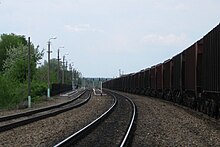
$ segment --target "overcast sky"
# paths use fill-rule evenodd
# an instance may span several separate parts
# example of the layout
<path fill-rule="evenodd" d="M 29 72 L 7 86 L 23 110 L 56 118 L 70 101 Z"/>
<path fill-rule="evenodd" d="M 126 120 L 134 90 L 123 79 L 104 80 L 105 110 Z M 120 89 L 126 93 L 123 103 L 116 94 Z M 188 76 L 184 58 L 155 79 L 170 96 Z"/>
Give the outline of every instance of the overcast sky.
<path fill-rule="evenodd" d="M 74 66 L 86 77 L 117 77 L 120 69 L 125 73 L 136 72 L 140 70 L 162 62 L 170 58 L 183 50 L 201 38 L 220 22 L 220 0 L 0 0 L 0 33 L 13 33 L 27 36 L 30 36 L 33 43 L 40 46 L 40 49 L 47 48 L 47 42 L 52 36 L 57 36 L 57 40 L 52 40 L 52 57 L 57 57 L 57 49 L 61 46 L 66 47 L 61 50 L 61 56 L 68 53 L 67 58 L 68 62 L 74 62 Z M 43 60 L 47 59 L 46 53 Z"/>

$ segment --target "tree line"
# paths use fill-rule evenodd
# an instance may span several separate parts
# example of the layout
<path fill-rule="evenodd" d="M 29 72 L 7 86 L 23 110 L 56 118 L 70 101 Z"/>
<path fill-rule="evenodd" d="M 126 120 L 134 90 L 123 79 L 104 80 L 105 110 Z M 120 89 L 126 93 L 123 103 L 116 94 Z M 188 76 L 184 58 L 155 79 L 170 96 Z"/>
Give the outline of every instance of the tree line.
<path fill-rule="evenodd" d="M 13 107 L 26 100 L 27 99 L 28 91 L 28 42 L 25 36 L 13 34 L 2 34 L 0 37 L 0 108 Z M 30 63 L 31 71 L 31 95 L 33 102 L 41 101 L 44 95 L 46 95 L 47 87 L 47 82 L 48 62 L 44 60 L 44 63 L 40 65 L 38 63 L 42 58 L 46 50 L 39 50 L 39 46 L 35 47 L 31 41 L 31 59 Z M 72 84 L 72 79 L 74 79 L 76 85 L 81 84 L 81 73 L 74 69 L 73 70 L 70 64 L 68 67 L 61 63 L 61 61 L 59 65 L 57 59 L 50 59 L 50 71 L 51 83 L 60 83 L 61 81 L 66 84 Z M 63 73 L 65 76 L 64 81 L 62 81 Z"/>

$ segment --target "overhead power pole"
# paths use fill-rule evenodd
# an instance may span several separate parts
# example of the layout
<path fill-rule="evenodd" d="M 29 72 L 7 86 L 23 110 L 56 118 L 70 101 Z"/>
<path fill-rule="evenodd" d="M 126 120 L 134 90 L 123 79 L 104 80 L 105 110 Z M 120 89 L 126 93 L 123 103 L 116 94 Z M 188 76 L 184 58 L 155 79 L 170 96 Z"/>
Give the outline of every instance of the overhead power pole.
<path fill-rule="evenodd" d="M 66 67 L 65 65 L 66 69 L 66 74 L 64 79 L 64 83 L 68 84 L 68 61 L 66 59 Z"/>
<path fill-rule="evenodd" d="M 47 95 L 49 99 L 50 97 L 50 52 L 51 54 L 50 47 L 50 41 L 48 41 L 48 92 Z"/>
<path fill-rule="evenodd" d="M 62 78 L 62 84 L 64 84 L 64 76 L 65 64 L 65 56 L 63 56 L 63 65 Z"/>
<path fill-rule="evenodd" d="M 31 108 L 31 75 L 30 60 L 31 57 L 30 52 L 30 37 L 28 37 L 28 108 Z"/>
<path fill-rule="evenodd" d="M 58 50 L 58 59 L 57 57 L 58 62 L 57 73 L 57 83 L 60 83 L 60 63 L 59 52 L 59 48 Z"/>
<path fill-rule="evenodd" d="M 56 39 L 56 37 L 52 37 L 54 38 L 50 38 L 48 42 L 48 84 L 47 97 L 50 98 L 50 53 L 51 55 L 50 46 L 50 40 L 52 39 Z"/>
<path fill-rule="evenodd" d="M 57 73 L 57 83 L 59 83 L 60 85 L 61 81 L 61 76 L 60 73 L 61 75 L 60 71 L 61 73 L 60 68 L 60 59 L 61 61 L 60 56 L 60 49 L 65 47 L 63 46 L 62 46 L 58 48 L 58 54 L 57 58 L 58 62 Z"/>

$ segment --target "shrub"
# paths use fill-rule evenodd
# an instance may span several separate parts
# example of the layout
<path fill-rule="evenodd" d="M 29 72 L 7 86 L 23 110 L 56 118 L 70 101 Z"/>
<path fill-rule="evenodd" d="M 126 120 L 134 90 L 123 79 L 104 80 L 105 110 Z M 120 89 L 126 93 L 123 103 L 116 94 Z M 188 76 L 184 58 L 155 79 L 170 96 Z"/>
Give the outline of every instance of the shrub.
<path fill-rule="evenodd" d="M 0 106 L 1 108 L 10 107 L 14 105 L 15 104 L 20 101 L 16 97 L 21 94 L 20 93 L 18 94 L 16 93 L 20 90 L 18 90 L 16 82 L 13 82 L 13 81 L 9 79 L 4 76 L 0 75 Z"/>
<path fill-rule="evenodd" d="M 47 89 L 47 84 L 43 82 L 35 81 L 34 80 L 31 84 L 31 97 L 33 98 L 33 102 L 40 101 L 42 96 L 45 95 L 46 95 Z"/>

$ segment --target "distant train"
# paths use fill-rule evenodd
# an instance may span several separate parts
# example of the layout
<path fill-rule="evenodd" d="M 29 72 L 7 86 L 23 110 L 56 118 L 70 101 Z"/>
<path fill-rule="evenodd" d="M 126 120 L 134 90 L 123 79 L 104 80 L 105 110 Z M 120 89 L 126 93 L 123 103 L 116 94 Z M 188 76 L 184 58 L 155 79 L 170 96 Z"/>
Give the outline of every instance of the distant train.
<path fill-rule="evenodd" d="M 145 95 L 164 99 L 187 106 L 191 108 L 207 114 L 212 117 L 219 118 L 220 114 L 220 24 L 212 30 L 201 39 L 177 55 L 171 58 L 162 63 L 153 66 L 140 71 L 139 72 L 121 76 L 121 77 L 110 80 L 103 83 L 103 87 L 105 88 L 127 92 L 132 93 Z"/>

